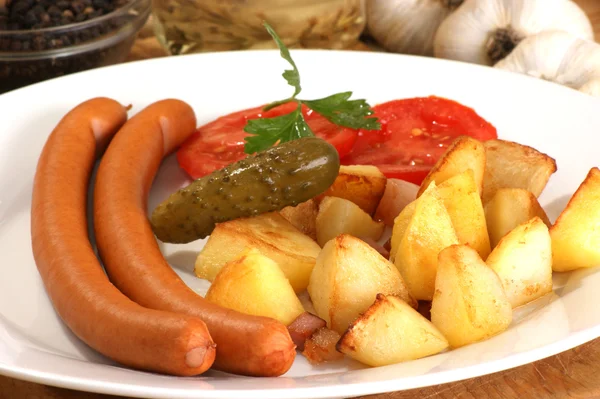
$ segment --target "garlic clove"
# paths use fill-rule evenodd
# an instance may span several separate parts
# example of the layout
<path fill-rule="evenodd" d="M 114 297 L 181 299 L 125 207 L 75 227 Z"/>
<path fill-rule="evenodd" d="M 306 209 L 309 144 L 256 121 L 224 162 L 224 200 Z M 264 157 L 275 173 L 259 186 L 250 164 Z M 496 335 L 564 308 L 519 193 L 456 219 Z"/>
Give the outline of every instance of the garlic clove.
<path fill-rule="evenodd" d="M 496 64 L 495 68 L 521 73 L 547 80 L 580 90 L 585 86 L 587 91 L 593 91 L 596 83 L 589 83 L 600 78 L 600 44 L 587 40 L 582 39 L 566 32 L 558 31 L 547 31 L 527 38 L 520 43 L 511 54 Z"/>
<path fill-rule="evenodd" d="M 456 11 L 447 17 L 437 30 L 434 41 L 434 55 L 438 57 L 486 65 L 493 65 L 508 55 L 525 38 L 547 30 L 561 30 L 585 39 L 593 39 L 593 29 L 590 21 L 583 10 L 571 0 L 466 0 Z"/>
<path fill-rule="evenodd" d="M 559 71 L 564 59 L 564 56 L 577 38 L 564 32 L 553 32 L 546 32 L 526 38 L 512 51 L 510 55 L 496 64 L 496 68 L 503 69 L 526 74 L 547 80 L 556 81 Z"/>
<path fill-rule="evenodd" d="M 495 10 L 495 7 L 488 7 L 494 0 L 489 4 L 485 1 L 473 1 L 467 0 L 451 15 L 447 17 L 437 30 L 434 40 L 434 55 L 439 58 L 446 58 L 480 64 L 487 64 L 487 52 L 485 46 L 491 31 L 503 23 L 503 15 Z"/>
<path fill-rule="evenodd" d="M 557 81 L 562 84 L 577 89 L 579 89 L 593 79 L 600 78 L 600 44 L 590 41 L 577 38 L 565 54 L 560 68 L 558 72 Z"/>
<path fill-rule="evenodd" d="M 460 4 L 463 0 L 367 0 L 367 29 L 370 35 L 386 50 L 399 53 L 419 55 L 433 55 L 433 41 L 437 29 L 444 19 Z"/>

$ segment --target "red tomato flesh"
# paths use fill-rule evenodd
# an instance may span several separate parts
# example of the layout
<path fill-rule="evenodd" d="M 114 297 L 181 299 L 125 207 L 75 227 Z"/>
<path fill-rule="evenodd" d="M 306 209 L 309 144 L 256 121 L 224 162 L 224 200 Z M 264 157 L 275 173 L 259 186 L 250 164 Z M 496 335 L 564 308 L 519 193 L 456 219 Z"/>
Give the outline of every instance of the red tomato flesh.
<path fill-rule="evenodd" d="M 386 102 L 373 107 L 374 115 L 378 117 L 382 127 L 377 131 L 359 131 L 357 140 L 351 153 L 340 161 L 343 165 L 361 164 L 376 165 L 388 178 L 397 178 L 420 184 L 431 168 L 443 154 L 455 138 L 462 135 L 467 135 L 483 141 L 497 138 L 496 129 L 472 109 L 454 101 L 438 97 L 428 97 L 397 100 Z"/>
<path fill-rule="evenodd" d="M 239 111 L 221 117 L 199 128 L 180 148 L 177 153 L 177 157 L 179 164 L 192 178 L 196 179 L 206 175 L 244 158 L 248 155 L 244 151 L 245 137 L 249 134 L 244 131 L 247 121 L 251 119 L 274 117 L 290 113 L 297 107 L 297 103 L 287 103 L 266 112 L 262 110 L 264 106 Z M 319 114 L 303 106 L 302 110 L 305 120 L 315 135 L 324 139 L 333 145 L 337 150 L 341 158 L 350 153 L 356 140 L 357 130 L 340 127 L 334 124 Z"/>
<path fill-rule="evenodd" d="M 388 178 L 397 178 L 420 184 L 431 168 L 443 154 L 455 138 L 462 135 L 467 135 L 482 141 L 497 138 L 496 128 L 482 118 L 472 109 L 452 100 L 433 96 L 389 101 L 372 107 L 382 126 L 380 130 L 374 131 L 356 130 L 337 126 L 319 114 L 303 106 L 304 117 L 316 136 L 323 138 L 335 146 L 344 165 L 376 165 Z M 262 110 L 263 106 L 231 113 L 201 127 L 180 147 L 176 157 L 180 165 L 192 178 L 199 178 L 248 156 L 244 152 L 244 138 L 247 134 L 243 129 L 249 119 L 274 117 L 292 112 L 297 103 L 288 103 L 266 112 Z"/>

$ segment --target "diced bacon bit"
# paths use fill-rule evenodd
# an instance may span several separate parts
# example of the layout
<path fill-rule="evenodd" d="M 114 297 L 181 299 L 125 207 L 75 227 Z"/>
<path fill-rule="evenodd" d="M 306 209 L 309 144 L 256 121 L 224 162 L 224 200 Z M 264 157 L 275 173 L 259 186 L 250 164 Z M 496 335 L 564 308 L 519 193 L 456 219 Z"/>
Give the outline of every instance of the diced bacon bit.
<path fill-rule="evenodd" d="M 419 301 L 418 304 L 418 309 L 417 309 L 419 313 L 429 320 L 431 320 L 431 307 L 432 303 L 429 301 Z"/>
<path fill-rule="evenodd" d="M 308 312 L 304 312 L 299 316 L 287 327 L 291 337 L 298 350 L 303 351 L 304 349 L 306 340 L 310 338 L 317 330 L 326 326 L 326 321 L 313 314 Z"/>
<path fill-rule="evenodd" d="M 336 345 L 341 337 L 338 333 L 325 327 L 323 327 L 316 331 L 305 343 L 305 347 L 302 353 L 312 365 L 317 365 L 325 362 L 338 360 L 343 358 L 344 355 L 336 350 Z"/>
<path fill-rule="evenodd" d="M 371 238 L 367 237 L 359 237 L 361 240 L 368 244 L 373 248 L 378 251 L 381 255 L 387 259 L 389 259 L 390 253 L 390 251 L 376 241 Z"/>
<path fill-rule="evenodd" d="M 318 202 L 314 199 L 310 199 L 295 206 L 288 206 L 279 211 L 280 214 L 297 229 L 314 240 L 316 241 L 316 218 L 318 211 Z"/>

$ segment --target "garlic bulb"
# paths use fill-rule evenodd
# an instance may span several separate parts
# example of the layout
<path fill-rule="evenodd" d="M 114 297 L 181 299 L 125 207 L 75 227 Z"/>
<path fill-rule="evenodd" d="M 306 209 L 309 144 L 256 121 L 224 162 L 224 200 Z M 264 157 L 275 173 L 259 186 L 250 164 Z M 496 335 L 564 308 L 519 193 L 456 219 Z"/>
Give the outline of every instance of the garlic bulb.
<path fill-rule="evenodd" d="M 493 65 L 509 54 L 520 41 L 532 35 L 549 30 L 561 30 L 585 39 L 593 39 L 593 31 L 591 23 L 583 10 L 571 0 L 466 0 L 458 9 L 444 20 L 437 31 L 434 41 L 434 55 L 438 57 L 486 65 Z"/>
<path fill-rule="evenodd" d="M 433 41 L 437 29 L 444 19 L 465 0 L 367 0 L 367 30 L 377 43 L 389 51 L 400 53 L 419 55 L 433 55 Z"/>
<path fill-rule="evenodd" d="M 591 94 L 600 95 L 600 44 L 579 38 L 571 34 L 560 31 L 548 31 L 524 39 L 506 58 L 496 64 L 496 68 L 517 72 L 551 81 Z"/>

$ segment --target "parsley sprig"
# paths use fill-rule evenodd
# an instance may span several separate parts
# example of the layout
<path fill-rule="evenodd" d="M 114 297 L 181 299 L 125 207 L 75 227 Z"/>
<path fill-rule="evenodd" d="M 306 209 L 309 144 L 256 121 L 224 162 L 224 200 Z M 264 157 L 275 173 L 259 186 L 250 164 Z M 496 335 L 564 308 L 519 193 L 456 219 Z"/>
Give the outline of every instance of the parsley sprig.
<path fill-rule="evenodd" d="M 292 69 L 286 69 L 282 75 L 289 85 L 295 89 L 292 97 L 270 103 L 264 107 L 265 112 L 280 105 L 290 102 L 296 102 L 298 106 L 291 113 L 270 118 L 261 118 L 249 120 L 243 130 L 250 134 L 245 139 L 246 143 L 244 149 L 246 153 L 250 154 L 264 150 L 276 144 L 294 140 L 302 137 L 315 136 L 306 122 L 302 113 L 303 104 L 337 125 L 354 129 L 376 130 L 380 129 L 380 125 L 376 117 L 370 117 L 374 112 L 364 99 L 350 100 L 353 92 L 345 92 L 334 94 L 317 100 L 302 100 L 297 98 L 302 89 L 299 71 L 288 49 L 277 34 L 269 24 L 265 22 L 264 26 L 279 48 L 281 57 L 291 65 Z"/>

